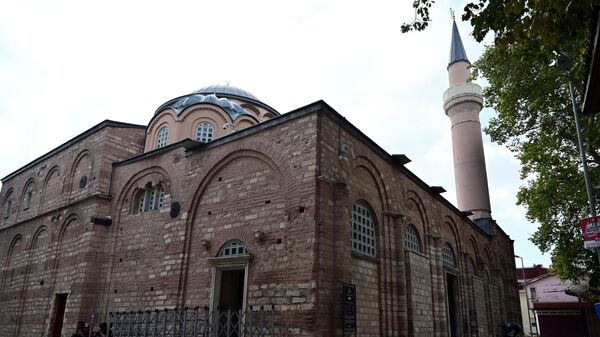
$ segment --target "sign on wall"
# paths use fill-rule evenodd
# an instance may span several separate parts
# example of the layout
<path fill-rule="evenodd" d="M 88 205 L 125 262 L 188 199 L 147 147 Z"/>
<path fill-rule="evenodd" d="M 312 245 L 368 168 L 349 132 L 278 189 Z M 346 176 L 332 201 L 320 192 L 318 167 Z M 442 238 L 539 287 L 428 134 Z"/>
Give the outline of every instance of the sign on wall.
<path fill-rule="evenodd" d="M 344 323 L 344 330 L 356 330 L 356 292 L 355 285 L 349 284 L 343 284 L 343 301 Z"/>
<path fill-rule="evenodd" d="M 600 216 L 594 216 L 596 217 L 591 217 L 580 219 L 580 223 L 582 228 L 584 244 L 584 248 L 589 249 L 600 248 Z"/>

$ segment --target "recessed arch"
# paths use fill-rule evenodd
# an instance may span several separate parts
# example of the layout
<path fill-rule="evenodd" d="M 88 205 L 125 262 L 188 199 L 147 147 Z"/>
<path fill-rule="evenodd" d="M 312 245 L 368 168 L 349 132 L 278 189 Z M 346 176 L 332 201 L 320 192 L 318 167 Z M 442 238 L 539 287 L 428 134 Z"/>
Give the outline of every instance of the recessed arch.
<path fill-rule="evenodd" d="M 411 204 L 418 213 L 420 217 L 421 223 L 423 227 L 424 235 L 429 233 L 430 231 L 429 221 L 426 209 L 420 197 L 416 192 L 412 190 L 408 190 L 406 194 L 406 199 L 410 207 Z"/>
<path fill-rule="evenodd" d="M 16 248 L 20 247 L 23 241 L 23 236 L 20 232 L 13 237 L 9 246 L 7 256 L 5 262 L 5 268 L 9 268 L 11 260 Z"/>
<path fill-rule="evenodd" d="M 125 206 L 125 200 L 128 200 L 127 205 L 128 213 L 131 213 L 135 206 L 136 194 L 145 189 L 148 185 L 155 186 L 162 185 L 164 188 L 164 194 L 171 194 L 171 180 L 170 176 L 166 170 L 159 166 L 153 166 L 135 173 L 129 178 L 121 190 L 117 199 L 116 218 L 118 222 Z"/>
<path fill-rule="evenodd" d="M 20 200 L 20 205 L 19 209 L 23 210 L 28 209 L 31 207 L 32 198 L 35 191 L 35 182 L 34 178 L 29 178 L 24 185 L 21 195 Z"/>
<path fill-rule="evenodd" d="M 52 200 L 54 193 L 51 193 L 53 188 L 55 188 L 54 192 L 55 191 L 62 192 L 62 189 L 59 190 L 58 187 L 60 187 L 60 182 L 58 178 L 60 175 L 60 168 L 58 165 L 54 165 L 47 173 L 43 181 L 41 195 L 40 200 L 40 204 L 43 205 L 48 200 Z"/>
<path fill-rule="evenodd" d="M 381 203 L 382 211 L 389 209 L 389 199 L 388 197 L 385 183 L 382 178 L 382 174 L 374 163 L 368 158 L 362 155 L 358 155 L 353 159 L 353 163 L 354 171 L 361 168 L 365 170 L 371 176 L 373 180 L 376 184 L 376 188 L 379 195 L 379 198 Z"/>

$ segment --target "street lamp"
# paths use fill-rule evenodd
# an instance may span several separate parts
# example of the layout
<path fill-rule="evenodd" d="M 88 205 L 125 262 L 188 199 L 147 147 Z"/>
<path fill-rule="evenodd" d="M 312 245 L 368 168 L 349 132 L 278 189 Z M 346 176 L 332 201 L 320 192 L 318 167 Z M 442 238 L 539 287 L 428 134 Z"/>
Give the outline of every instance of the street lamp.
<path fill-rule="evenodd" d="M 521 260 L 522 270 L 522 283 L 524 294 L 525 292 L 527 311 L 529 329 L 529 333 L 531 336 L 532 332 L 531 318 L 530 311 L 529 298 L 526 287 L 525 286 L 525 271 L 524 267 L 523 258 L 517 255 L 513 256 Z"/>
<path fill-rule="evenodd" d="M 597 216 L 596 211 L 595 201 L 591 181 L 589 174 L 587 160 L 581 132 L 578 109 L 577 109 L 572 81 L 569 78 L 569 87 L 571 100 L 574 116 L 579 149 L 583 168 L 583 172 L 587 195 L 590 214 L 593 217 Z M 559 53 L 556 63 L 556 67 L 560 70 L 565 72 L 570 70 L 572 65 L 571 59 L 566 55 L 562 53 Z M 600 248 L 596 248 L 598 259 L 600 262 Z"/>

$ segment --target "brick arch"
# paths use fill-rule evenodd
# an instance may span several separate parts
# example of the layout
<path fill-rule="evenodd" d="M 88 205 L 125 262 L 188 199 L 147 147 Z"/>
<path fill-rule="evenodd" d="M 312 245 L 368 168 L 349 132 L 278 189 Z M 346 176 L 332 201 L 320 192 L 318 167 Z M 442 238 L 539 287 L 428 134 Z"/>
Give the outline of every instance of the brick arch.
<path fill-rule="evenodd" d="M 460 232 L 458 231 L 458 227 L 454 219 L 448 216 L 444 216 L 444 225 L 446 228 L 450 228 L 454 241 L 454 245 L 452 245 L 456 247 L 457 252 L 460 252 L 462 249 L 462 241 L 460 236 Z"/>
<path fill-rule="evenodd" d="M 423 229 L 423 235 L 429 234 L 430 229 L 428 215 L 421 198 L 416 192 L 412 190 L 408 190 L 405 198 L 409 206 L 413 205 L 418 212 L 420 216 Z"/>
<path fill-rule="evenodd" d="M 143 189 L 148 183 L 155 185 L 161 182 L 165 188 L 165 194 L 170 194 L 172 190 L 172 185 L 170 176 L 166 170 L 159 166 L 153 166 L 137 172 L 129 178 L 121 190 L 117 199 L 115 214 L 116 223 L 118 222 L 122 213 L 123 207 L 125 204 L 125 200 L 129 200 L 128 209 L 131 209 L 135 194 L 139 189 Z"/>
<path fill-rule="evenodd" d="M 16 203 L 14 199 L 14 187 L 13 189 L 12 187 L 8 189 L 3 198 L 2 201 L 1 208 L 2 206 L 2 218 L 0 218 L 0 222 L 4 220 L 6 218 L 10 218 L 11 214 L 6 215 L 6 211 L 5 207 L 7 206 L 7 202 L 11 199 L 11 206 L 9 212 L 14 214 L 14 210 L 16 206 L 17 207 Z"/>
<path fill-rule="evenodd" d="M 358 154 L 353 160 L 353 166 L 354 170 L 361 168 L 365 169 L 372 177 L 376 184 L 376 188 L 378 192 L 382 208 L 382 212 L 383 211 L 389 210 L 389 200 L 385 183 L 381 177 L 382 175 L 378 168 L 374 164 L 371 160 L 364 156 Z"/>
<path fill-rule="evenodd" d="M 39 237 L 44 231 L 48 231 L 48 226 L 46 225 L 40 225 L 36 230 L 33 235 L 29 243 L 28 248 L 29 249 L 34 249 L 36 244 Z"/>
<path fill-rule="evenodd" d="M 153 116 L 146 130 L 146 138 L 151 136 L 155 138 L 157 134 L 156 135 L 156 131 L 160 129 L 159 126 L 162 126 L 166 121 L 164 120 L 169 120 L 169 128 L 174 125 L 178 118 L 175 112 L 171 109 L 168 109 L 161 112 L 160 114 Z"/>
<path fill-rule="evenodd" d="M 79 177 L 75 175 L 79 170 L 81 174 L 82 173 L 87 173 L 88 177 L 88 182 L 85 188 L 88 188 L 91 181 L 91 177 L 89 177 L 92 169 L 91 167 L 86 168 L 81 166 L 85 163 L 86 160 L 89 161 L 89 166 L 93 165 L 92 164 L 92 160 L 89 149 L 84 149 L 78 153 L 70 169 L 69 176 L 69 184 L 68 191 L 71 196 L 79 189 Z"/>
<path fill-rule="evenodd" d="M 19 212 L 23 210 L 24 205 L 23 204 L 25 196 L 29 188 L 29 187 L 33 185 L 33 189 L 35 190 L 35 180 L 33 177 L 29 177 L 23 187 L 20 198 L 19 199 L 19 209 L 18 207 Z M 30 199 L 30 203 L 31 205 L 31 201 Z M 33 193 L 32 196 L 33 198 Z"/>
<path fill-rule="evenodd" d="M 73 214 L 68 215 L 60 226 L 57 243 L 58 241 L 58 247 L 56 248 L 61 249 L 65 234 L 69 226 L 71 226 L 75 223 L 76 224 L 80 223 L 79 222 L 78 216 L 76 214 L 72 213 Z"/>
<path fill-rule="evenodd" d="M 479 252 L 479 248 L 477 244 L 477 242 L 474 236 L 472 234 L 469 238 L 469 241 L 473 250 L 474 255 L 476 259 L 479 258 L 480 254 Z"/>
<path fill-rule="evenodd" d="M 12 239 L 7 252 L 7 255 L 4 266 L 6 269 L 10 265 L 11 259 L 14 253 L 15 248 L 19 243 L 23 241 L 23 236 L 21 233 L 17 233 Z"/>
<path fill-rule="evenodd" d="M 2 200 L 2 207 L 4 207 L 4 205 L 10 196 L 12 196 L 13 193 L 14 195 L 14 188 L 12 187 L 10 188 L 9 188 L 5 194 L 3 199 Z"/>
<path fill-rule="evenodd" d="M 283 204 L 288 211 L 294 197 L 293 193 L 286 193 L 293 190 L 296 183 L 294 179 L 295 175 L 290 173 L 291 169 L 281 154 L 273 149 L 271 145 L 260 139 L 251 139 L 253 140 L 235 146 L 233 150 L 211 160 L 198 175 L 202 178 L 193 193 L 189 208 L 183 252 L 184 256 L 181 263 L 183 272 L 180 277 L 180 288 L 179 301 L 186 301 L 189 296 L 196 296 L 193 291 L 188 290 L 188 283 L 199 276 L 192 268 L 192 264 L 200 263 L 197 261 L 204 261 L 203 257 L 214 256 L 225 242 L 232 239 L 238 239 L 244 242 L 250 252 L 262 251 L 253 237 L 253 233 L 248 230 L 224 229 L 210 239 L 210 247 L 205 251 L 200 251 L 196 249 L 199 243 L 196 236 L 196 224 L 202 216 L 200 213 L 203 197 L 212 183 L 217 180 L 219 173 L 238 160 L 248 159 L 257 160 L 259 164 L 269 168 L 271 177 L 278 186 L 278 203 Z"/>
<path fill-rule="evenodd" d="M 203 112 L 208 111 L 213 113 L 221 118 L 223 123 L 232 122 L 231 117 L 222 109 L 212 105 L 204 104 L 196 105 L 186 108 L 177 118 L 182 122 L 189 118 L 197 117 L 200 118 L 206 116 L 200 115 Z"/>
<path fill-rule="evenodd" d="M 41 207 L 45 203 L 47 196 L 48 198 L 47 191 L 48 187 L 50 183 L 54 176 L 57 180 L 59 176 L 60 178 L 60 168 L 58 165 L 54 165 L 48 172 L 46 175 L 42 184 L 40 203 Z M 60 184 L 60 179 L 56 181 Z M 50 200 L 53 198 L 49 198 Z M 49 196 L 52 197 L 52 195 Z"/>
<path fill-rule="evenodd" d="M 200 182 L 193 195 L 189 210 L 190 214 L 188 224 L 188 226 L 192 225 L 195 220 L 200 200 L 205 191 L 206 187 L 210 184 L 221 170 L 234 161 L 246 157 L 253 158 L 263 162 L 272 169 L 274 174 L 277 178 L 278 184 L 288 191 L 291 190 L 293 181 L 285 178 L 292 178 L 290 177 L 286 177 L 283 170 L 280 169 L 280 165 L 273 160 L 273 158 L 262 152 L 248 149 L 246 150 L 239 150 L 231 152 L 222 158 L 215 160 L 216 161 L 208 171 L 204 174 L 202 174 L 203 178 Z M 290 205 L 289 194 L 286 192 L 285 204 Z"/>

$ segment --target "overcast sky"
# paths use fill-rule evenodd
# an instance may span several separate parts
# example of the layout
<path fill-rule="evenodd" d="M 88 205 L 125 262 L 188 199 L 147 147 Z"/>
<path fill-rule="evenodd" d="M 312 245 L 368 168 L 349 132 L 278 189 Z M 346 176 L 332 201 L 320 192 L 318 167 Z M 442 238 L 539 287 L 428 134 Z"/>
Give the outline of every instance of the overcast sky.
<path fill-rule="evenodd" d="M 424 32 L 400 34 L 400 25 L 413 19 L 412 0 L 376 1 L 259 1 L 18 1 L 0 0 L 0 132 L 4 140 L 0 150 L 0 178 L 5 176 L 105 119 L 146 125 L 159 105 L 170 99 L 212 84 L 229 84 L 245 89 L 283 114 L 322 98 L 390 154 L 406 154 L 412 161 L 407 167 L 429 184 L 443 186 L 449 191 L 443 195 L 455 205 L 450 123 L 443 110 L 442 94 L 447 87 L 447 67 L 451 33 L 450 7 L 461 13 L 464 1 L 437 1 L 433 9 L 431 26 Z M 507 149 L 494 144 L 484 135 L 493 216 L 515 242 L 515 253 L 524 257 L 525 265 L 550 263 L 549 255 L 542 255 L 528 239 L 537 227 L 525 219 L 523 208 L 515 205 L 517 189 L 522 183 L 519 177 L 519 163 Z M 472 40 L 470 24 L 458 21 L 468 58 L 473 62 L 480 56 L 484 47 Z M 485 108 L 480 115 L 485 126 L 494 111 Z"/>

